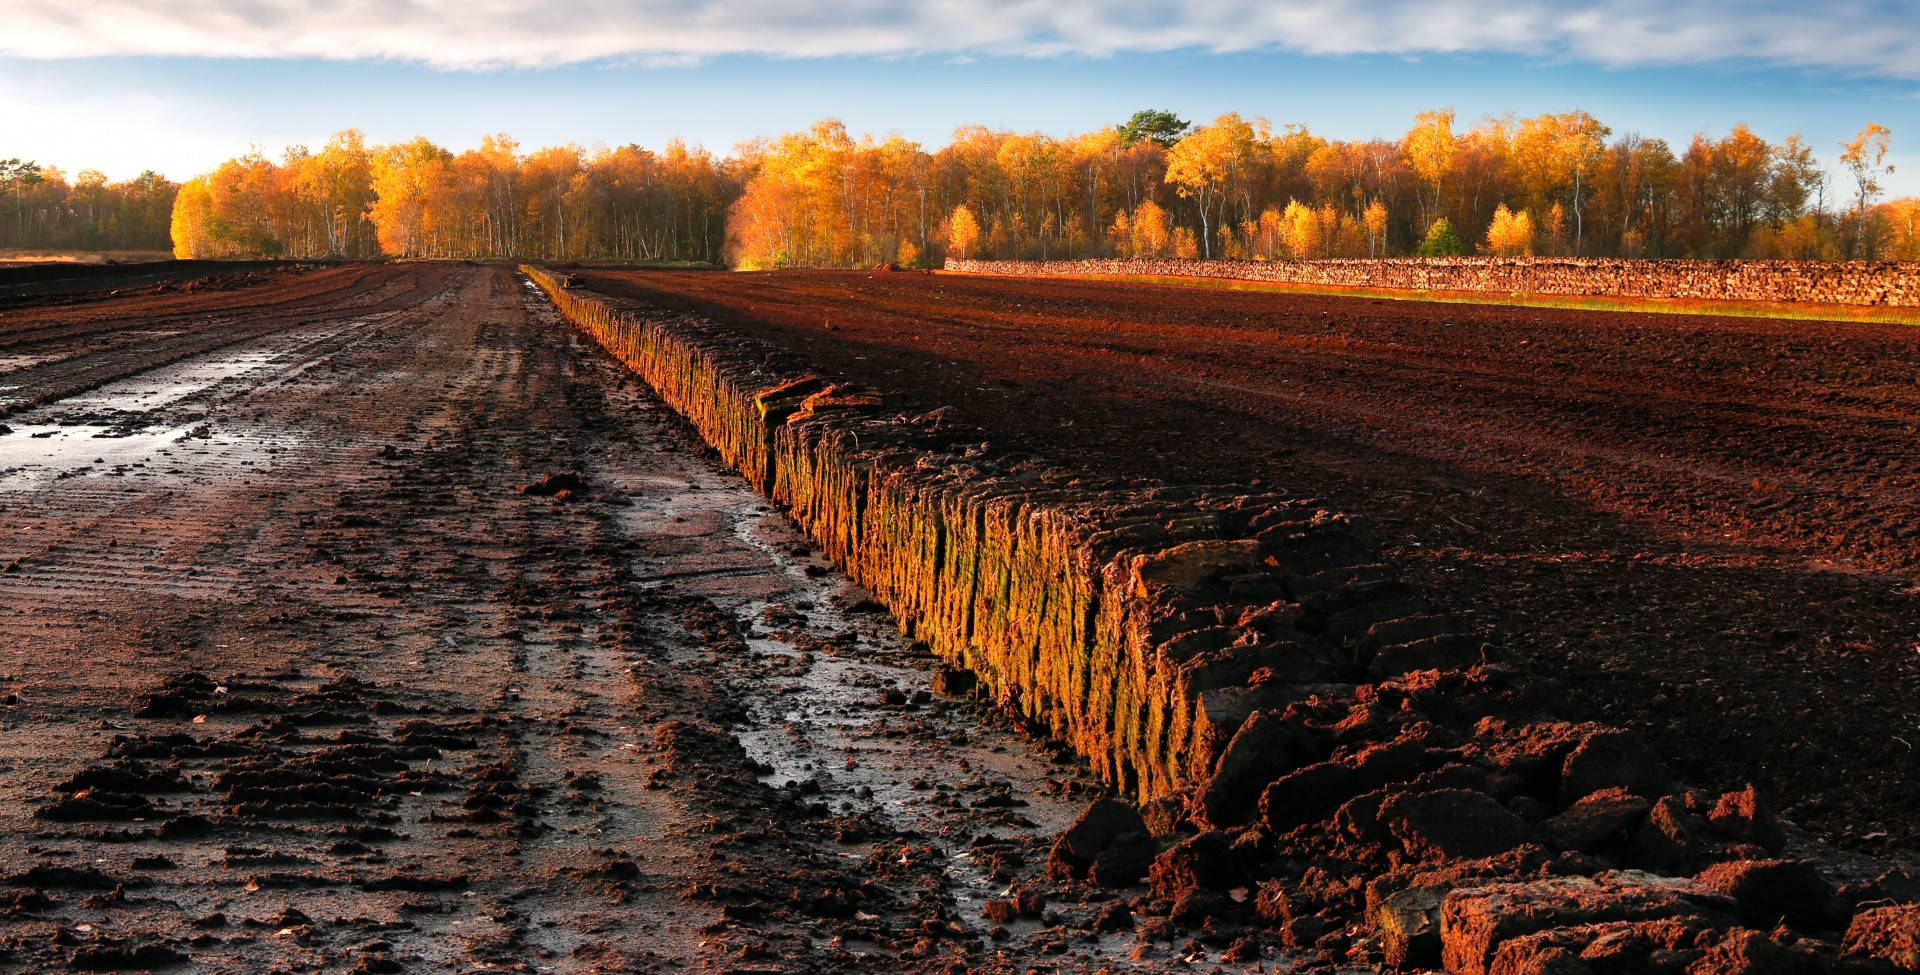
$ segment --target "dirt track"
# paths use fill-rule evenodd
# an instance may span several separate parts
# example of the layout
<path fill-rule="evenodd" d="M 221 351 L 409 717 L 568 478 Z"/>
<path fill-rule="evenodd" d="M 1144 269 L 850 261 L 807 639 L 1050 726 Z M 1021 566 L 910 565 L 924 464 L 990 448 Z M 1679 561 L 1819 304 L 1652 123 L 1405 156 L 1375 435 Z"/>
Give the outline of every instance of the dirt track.
<path fill-rule="evenodd" d="M 1749 780 L 1782 799 L 1790 817 L 1846 848 L 1912 850 L 1920 829 L 1920 714 L 1911 704 L 1920 669 L 1920 433 L 1920 334 L 1895 326 L 1567 312 L 1081 282 L 902 274 L 792 272 L 746 275 L 577 271 L 586 287 L 713 317 L 813 359 L 829 372 L 955 410 L 1001 442 L 1112 475 L 1310 491 L 1375 520 L 1381 537 L 1417 581 L 1497 643 L 1563 678 L 1568 697 L 1599 718 L 1645 731 L 1673 767 L 1702 786 L 1735 787 Z"/>
<path fill-rule="evenodd" d="M 978 901 L 1041 870 L 1047 843 L 1094 792 L 1073 763 L 1040 754 L 973 704 L 926 699 L 930 660 L 913 648 L 615 363 L 559 322 L 517 275 L 500 268 L 401 264 L 282 275 L 225 290 L 31 304 L 0 312 L 0 579 L 0 959 L 8 970 L 340 971 L 845 970 L 883 962 L 892 971 L 998 967 Z M 1071 948 L 1036 917 L 1010 923 L 1006 951 L 1072 957 L 1100 948 L 1094 938 Z M 584 475 L 565 498 L 519 491 L 551 474 Z"/>

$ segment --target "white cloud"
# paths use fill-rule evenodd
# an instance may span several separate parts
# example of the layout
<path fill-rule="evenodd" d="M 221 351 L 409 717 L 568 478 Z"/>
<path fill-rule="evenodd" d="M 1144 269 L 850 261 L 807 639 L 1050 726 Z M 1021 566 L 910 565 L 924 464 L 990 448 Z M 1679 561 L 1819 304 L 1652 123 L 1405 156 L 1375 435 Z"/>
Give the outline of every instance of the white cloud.
<path fill-rule="evenodd" d="M 76 92 L 49 85 L 0 78 L 0 125 L 6 147 L 0 155 L 26 158 L 63 168 L 70 176 L 86 167 L 101 170 L 112 180 L 129 179 L 149 168 L 179 180 L 232 153 L 230 147 L 247 145 L 243 125 L 221 106 L 183 106 L 164 96 L 145 92 Z M 75 124 L 83 119 L 114 119 L 113 125 Z M 215 155 L 208 144 L 230 150 Z"/>
<path fill-rule="evenodd" d="M 455 70 L 553 65 L 615 59 L 670 66 L 733 53 L 801 57 L 921 54 L 1048 56 L 1193 49 L 1221 52 L 1279 50 L 1325 55 L 1501 52 L 1619 66 L 1747 60 L 1783 66 L 1826 68 L 1890 78 L 1920 78 L 1920 14 L 1909 0 L 1531 0 L 772 0 L 0 0 L 0 54 L 34 58 L 135 55 L 399 60 Z"/>

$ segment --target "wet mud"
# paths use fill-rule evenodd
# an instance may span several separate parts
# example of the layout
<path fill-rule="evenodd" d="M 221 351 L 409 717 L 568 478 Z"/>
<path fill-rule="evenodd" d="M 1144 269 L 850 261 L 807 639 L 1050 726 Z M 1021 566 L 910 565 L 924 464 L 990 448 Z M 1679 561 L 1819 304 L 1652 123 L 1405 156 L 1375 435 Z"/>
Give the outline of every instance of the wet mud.
<path fill-rule="evenodd" d="M 1074 755 L 1030 741 L 985 702 L 934 694 L 936 667 L 634 378 L 563 322 L 509 269 L 427 264 L 323 270 L 187 303 L 165 294 L 0 313 L 9 432 L 0 435 L 0 618 L 0 964 L 17 971 L 790 971 L 1007 969 L 1065 939 L 1040 917 L 995 923 L 980 905 L 1044 876 L 1047 845 L 1100 789 Z"/>

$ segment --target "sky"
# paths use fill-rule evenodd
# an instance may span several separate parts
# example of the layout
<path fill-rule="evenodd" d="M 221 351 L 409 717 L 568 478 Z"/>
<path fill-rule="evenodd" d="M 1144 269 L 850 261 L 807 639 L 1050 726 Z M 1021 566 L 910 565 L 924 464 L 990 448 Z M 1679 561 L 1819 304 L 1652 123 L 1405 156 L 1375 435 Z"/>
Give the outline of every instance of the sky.
<path fill-rule="evenodd" d="M 743 139 L 801 129 L 821 117 L 841 117 L 854 132 L 897 133 L 936 149 L 957 125 L 978 124 L 1063 135 L 1119 122 L 1141 108 L 1167 109 L 1198 123 L 1227 111 L 1304 124 L 1327 138 L 1399 137 L 1417 111 L 1451 105 L 1464 123 L 1482 116 L 1585 109 L 1615 130 L 1668 139 L 1678 151 L 1699 130 L 1719 136 L 1741 121 L 1771 141 L 1800 132 L 1832 166 L 1838 142 L 1872 121 L 1893 129 L 1892 194 L 1920 194 L 1920 5 L 1908 0 L 1816 3 L 1776 0 L 930 0 L 91 0 L 0 0 L 0 154 L 123 179 L 149 168 L 183 180 L 255 145 L 276 156 L 288 144 L 320 145 L 336 130 L 359 127 L 375 143 L 423 135 L 459 151 L 489 132 L 510 132 L 525 147 L 567 143 L 660 146 L 674 136 L 724 154 Z"/>

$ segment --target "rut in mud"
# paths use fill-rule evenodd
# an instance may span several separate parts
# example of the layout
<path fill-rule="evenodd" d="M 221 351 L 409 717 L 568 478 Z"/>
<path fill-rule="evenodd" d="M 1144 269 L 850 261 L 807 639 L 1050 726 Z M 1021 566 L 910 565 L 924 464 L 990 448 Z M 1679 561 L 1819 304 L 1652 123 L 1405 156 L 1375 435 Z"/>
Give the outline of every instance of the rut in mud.
<path fill-rule="evenodd" d="M 1093 938 L 1070 946 L 1061 924 L 1096 913 L 1111 894 L 998 923 L 979 906 L 1043 872 L 1048 844 L 1097 791 L 1065 752 L 1037 749 L 979 704 L 931 696 L 932 663 L 610 358 L 565 327 L 519 277 L 498 267 L 401 265 L 314 271 L 220 294 L 83 301 L 0 314 L 0 401 L 11 405 L 0 440 L 0 885 L 0 959 L 15 970 L 839 970 L 871 964 L 930 970 L 995 967 L 1003 944 L 1065 960 L 1128 949 Z"/>

